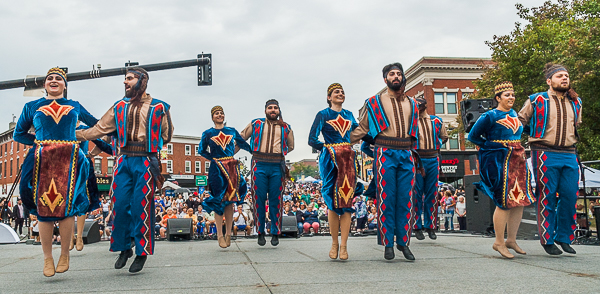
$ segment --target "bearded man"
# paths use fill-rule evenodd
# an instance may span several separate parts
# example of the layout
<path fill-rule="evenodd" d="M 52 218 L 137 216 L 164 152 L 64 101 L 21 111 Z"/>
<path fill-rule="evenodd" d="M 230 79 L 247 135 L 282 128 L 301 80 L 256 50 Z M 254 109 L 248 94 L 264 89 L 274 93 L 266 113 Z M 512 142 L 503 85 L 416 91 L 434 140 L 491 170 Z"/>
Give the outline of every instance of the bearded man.
<path fill-rule="evenodd" d="M 271 245 L 276 247 L 279 243 L 278 236 L 281 232 L 282 198 L 286 178 L 285 155 L 294 149 L 294 138 L 291 126 L 283 121 L 278 101 L 272 98 L 266 102 L 265 107 L 266 118 L 255 119 L 241 132 L 241 136 L 246 140 L 250 139 L 250 145 L 252 150 L 251 185 L 254 206 L 254 219 L 258 234 L 258 244 L 263 247 L 266 243 L 265 234 L 266 202 L 269 202 L 269 218 L 271 222 Z"/>
<path fill-rule="evenodd" d="M 410 241 L 412 226 L 412 192 L 415 179 L 415 159 L 411 150 L 414 146 L 417 139 L 418 129 L 418 107 L 415 101 L 404 93 L 406 83 L 406 79 L 401 63 L 394 63 L 385 66 L 382 71 L 387 88 L 381 95 L 377 95 L 367 99 L 360 113 L 359 126 L 351 134 L 351 141 L 356 142 L 365 136 L 374 138 L 374 178 L 377 198 L 378 244 L 385 246 L 384 258 L 389 260 L 395 257 L 393 246 L 395 237 L 398 248 L 409 261 L 415 259 L 408 247 Z"/>
<path fill-rule="evenodd" d="M 577 253 L 570 245 L 575 237 L 574 233 L 576 228 L 576 203 L 578 195 L 579 168 L 575 145 L 578 141 L 577 128 L 581 121 L 582 102 L 575 91 L 570 87 L 570 80 L 568 70 L 563 65 L 548 63 L 545 67 L 545 74 L 546 82 L 549 87 L 548 91 L 534 94 L 529 96 L 519 114 L 520 122 L 529 129 L 529 140 L 534 176 L 536 181 L 537 215 L 538 227 L 541 245 L 549 255 L 559 255 L 563 253 L 555 244 L 560 245 L 563 251 L 573 254 Z"/>
<path fill-rule="evenodd" d="M 419 108 L 419 126 L 417 146 L 416 150 L 420 157 L 425 171 L 424 176 L 419 173 L 416 174 L 414 189 L 414 194 L 415 235 L 418 240 L 425 240 L 423 230 L 427 231 L 429 238 L 433 240 L 437 239 L 435 232 L 437 224 L 437 199 L 439 176 L 439 158 L 441 146 L 447 142 L 448 138 L 447 132 L 441 117 L 427 114 L 427 101 L 423 96 L 415 99 Z"/>
<path fill-rule="evenodd" d="M 136 257 L 129 269 L 133 274 L 142 270 L 148 255 L 152 255 L 154 248 L 154 238 L 155 212 L 153 195 L 156 188 L 161 188 L 164 180 L 161 175 L 160 166 L 157 155 L 164 144 L 170 141 L 174 130 L 171 120 L 168 104 L 160 100 L 152 98 L 146 91 L 149 75 L 142 67 L 129 67 L 124 80 L 125 90 L 125 98 L 118 101 L 110 108 L 96 125 L 86 130 L 77 130 L 77 140 L 86 141 L 98 138 L 113 133 L 118 149 L 117 163 L 114 169 L 110 194 L 112 195 L 114 224 L 110 248 L 113 252 L 120 251 L 120 255 L 115 264 L 116 269 L 124 268 L 128 259 L 133 253 L 130 241 L 134 240 Z"/>

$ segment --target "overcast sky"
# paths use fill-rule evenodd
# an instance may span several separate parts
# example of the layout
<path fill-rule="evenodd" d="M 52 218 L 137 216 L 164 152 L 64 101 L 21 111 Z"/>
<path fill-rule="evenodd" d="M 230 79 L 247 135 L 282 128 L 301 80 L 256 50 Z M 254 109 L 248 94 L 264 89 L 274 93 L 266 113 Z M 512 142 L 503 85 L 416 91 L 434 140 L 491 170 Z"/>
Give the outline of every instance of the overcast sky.
<path fill-rule="evenodd" d="M 424 56 L 463 57 L 490 57 L 490 49 L 483 43 L 497 35 L 509 34 L 518 19 L 513 1 L 464 0 L 432 1 L 145 1 L 2 1 L 0 12 L 0 80 L 22 79 L 27 75 L 44 75 L 49 68 L 55 66 L 68 67 L 70 72 L 88 71 L 99 62 L 104 69 L 120 67 L 129 60 L 143 64 L 192 59 L 202 52 L 213 54 L 213 86 L 197 87 L 196 68 L 175 69 L 150 73 L 148 93 L 170 104 L 176 134 L 198 136 L 212 125 L 209 109 L 216 104 L 224 107 L 227 123 L 240 131 L 254 118 L 264 117 L 264 102 L 272 98 L 279 99 L 284 119 L 295 131 L 296 149 L 287 156 L 292 161 L 315 157 L 307 143 L 308 133 L 316 113 L 326 107 L 326 89 L 333 82 L 341 83 L 346 93 L 345 108 L 353 111 L 356 117 L 364 101 L 383 87 L 381 68 L 386 64 L 399 61 L 407 68 Z M 112 104 L 123 96 L 122 76 L 69 83 L 69 98 L 80 101 L 91 113 L 100 118 Z M 6 130 L 13 114 L 18 117 L 24 104 L 34 98 L 23 96 L 23 89 L 0 90 L 0 132 Z M 520 0 L 526 7 L 539 6 L 544 0 Z"/>

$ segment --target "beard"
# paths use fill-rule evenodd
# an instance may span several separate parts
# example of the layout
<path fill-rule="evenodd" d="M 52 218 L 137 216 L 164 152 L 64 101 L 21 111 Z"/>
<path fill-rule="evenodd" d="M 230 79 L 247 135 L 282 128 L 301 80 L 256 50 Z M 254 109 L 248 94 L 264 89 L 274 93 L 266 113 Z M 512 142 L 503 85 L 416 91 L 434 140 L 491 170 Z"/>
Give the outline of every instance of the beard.
<path fill-rule="evenodd" d="M 268 119 L 272 121 L 278 120 L 279 114 L 280 113 L 267 113 L 266 115 L 267 119 Z"/>
<path fill-rule="evenodd" d="M 395 79 L 391 81 L 387 81 L 386 83 L 389 89 L 390 89 L 394 91 L 398 91 L 404 88 L 403 82 L 399 80 L 401 79 L 396 78 Z"/>
<path fill-rule="evenodd" d="M 141 98 L 142 94 L 143 96 L 143 92 L 141 89 L 137 89 L 136 91 L 135 87 L 132 87 L 128 89 L 125 89 L 125 97 L 132 99 Z"/>
<path fill-rule="evenodd" d="M 570 84 L 569 84 L 566 86 L 564 86 L 558 83 L 552 83 L 551 87 L 553 91 L 558 92 L 564 93 L 570 89 Z"/>

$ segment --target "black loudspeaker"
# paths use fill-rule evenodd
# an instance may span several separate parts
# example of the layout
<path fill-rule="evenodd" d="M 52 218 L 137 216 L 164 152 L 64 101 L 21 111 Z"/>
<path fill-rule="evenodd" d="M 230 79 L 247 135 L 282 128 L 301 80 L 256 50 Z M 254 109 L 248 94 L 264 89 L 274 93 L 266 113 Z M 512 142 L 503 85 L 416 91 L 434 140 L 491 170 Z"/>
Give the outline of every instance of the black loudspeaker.
<path fill-rule="evenodd" d="M 465 132 L 468 133 L 471 129 L 479 117 L 485 112 L 493 108 L 495 103 L 494 104 L 495 99 L 464 99 L 466 100 L 461 100 L 460 105 L 462 120 Z"/>
<path fill-rule="evenodd" d="M 282 225 L 281 232 L 284 233 L 288 233 L 296 237 L 297 237 L 298 233 L 297 221 L 295 216 L 291 216 L 283 215 L 282 218 Z"/>
<path fill-rule="evenodd" d="M 172 241 L 176 238 L 184 239 L 187 240 L 191 240 L 193 236 L 193 223 L 191 218 L 179 218 L 175 219 L 167 219 L 167 240 Z"/>
<path fill-rule="evenodd" d="M 480 181 L 480 175 L 466 175 L 464 178 L 466 203 L 467 215 L 466 214 L 467 222 L 467 230 L 478 233 L 487 233 L 493 231 L 493 211 L 495 210 L 495 206 L 490 197 L 486 195 L 475 187 L 474 183 Z"/>
<path fill-rule="evenodd" d="M 98 222 L 94 220 L 86 220 L 84 226 L 82 237 L 84 244 L 89 244 L 98 242 L 101 240 L 100 229 Z"/>

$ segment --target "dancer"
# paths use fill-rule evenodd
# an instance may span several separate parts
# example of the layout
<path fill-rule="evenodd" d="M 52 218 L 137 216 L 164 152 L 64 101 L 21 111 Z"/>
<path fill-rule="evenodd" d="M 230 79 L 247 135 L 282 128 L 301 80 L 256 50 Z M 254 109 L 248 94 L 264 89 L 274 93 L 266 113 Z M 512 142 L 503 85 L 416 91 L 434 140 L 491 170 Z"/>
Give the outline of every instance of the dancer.
<path fill-rule="evenodd" d="M 93 162 L 91 161 L 91 157 L 98 155 L 101 151 L 112 155 L 113 151 L 111 145 L 100 139 L 97 139 L 92 141 L 97 148 L 92 149 L 90 153 L 89 146 L 89 141 L 80 142 L 80 148 L 85 155 L 89 165 L 89 170 L 87 182 L 87 187 L 90 204 L 85 214 L 77 216 L 76 225 L 76 234 L 73 239 L 73 241 L 70 245 L 70 251 L 75 247 L 78 251 L 82 251 L 84 247 L 83 236 L 83 230 L 88 214 L 100 207 L 100 194 L 98 190 L 97 185 Z M 90 126 L 82 125 L 78 121 L 76 130 L 88 129 Z"/>
<path fill-rule="evenodd" d="M 146 91 L 149 75 L 142 67 L 128 67 L 125 79 L 125 98 L 116 102 L 104 115 L 98 123 L 89 129 L 76 131 L 78 140 L 85 141 L 96 139 L 116 131 L 117 147 L 119 154 L 113 174 L 113 180 L 110 193 L 112 197 L 114 222 L 110 250 L 121 252 L 115 264 L 116 269 L 124 268 L 128 259 L 133 253 L 130 240 L 134 240 L 136 257 L 128 271 L 134 273 L 142 270 L 148 255 L 152 255 L 154 251 L 154 232 L 153 228 L 155 223 L 154 192 L 158 186 L 159 190 L 164 180 L 160 173 L 160 165 L 157 154 L 161 150 L 163 145 L 170 141 L 174 129 L 170 118 L 169 105 L 162 101 L 151 97 Z"/>
<path fill-rule="evenodd" d="M 320 176 L 323 181 L 322 195 L 328 210 L 328 218 L 332 241 L 332 247 L 329 253 L 330 259 L 338 259 L 338 251 L 340 260 L 348 260 L 347 244 L 351 223 L 351 214 L 355 211 L 353 207 L 353 199 L 361 194 L 364 188 L 362 184 L 357 182 L 357 164 L 356 155 L 350 143 L 350 132 L 358 126 L 351 111 L 341 108 L 345 98 L 345 94 L 341 84 L 333 83 L 327 89 L 327 101 L 329 107 L 317 113 L 309 134 L 308 144 L 315 149 L 320 151 L 319 160 L 319 166 Z M 319 141 L 319 133 L 322 133 L 325 143 Z M 338 234 L 341 230 L 341 246 L 338 240 Z"/>
<path fill-rule="evenodd" d="M 245 150 L 251 152 L 250 146 L 241 136 L 236 129 L 230 127 L 226 127 L 224 123 L 225 115 L 222 106 L 214 106 L 211 110 L 211 115 L 214 127 L 203 132 L 199 146 L 199 154 L 203 157 L 211 161 L 208 178 L 209 180 L 208 184 L 210 191 L 210 196 L 203 201 L 202 206 L 208 213 L 215 212 L 215 218 L 219 247 L 224 248 L 229 247 L 231 242 L 232 225 L 234 205 L 242 204 L 247 191 L 247 187 L 245 179 L 241 176 L 240 171 L 239 162 L 232 157 L 240 148 Z M 225 216 L 226 230 L 225 237 L 223 233 L 223 215 Z"/>
<path fill-rule="evenodd" d="M 427 113 L 427 102 L 424 97 L 420 97 L 414 100 L 417 102 L 419 111 L 419 128 L 417 146 L 417 151 L 422 162 L 425 172 L 424 176 L 417 172 L 415 179 L 414 192 L 415 235 L 418 240 L 424 240 L 423 228 L 427 231 L 429 238 L 433 240 L 437 239 L 435 232 L 437 228 L 437 208 L 438 204 L 436 198 L 438 189 L 439 175 L 440 152 L 441 146 L 447 142 L 448 136 L 445 127 L 441 118 Z M 420 218 L 423 214 L 423 219 Z"/>
<path fill-rule="evenodd" d="M 537 218 L 540 241 L 546 252 L 551 255 L 561 255 L 561 251 L 555 244 L 560 245 L 563 251 L 573 254 L 577 253 L 570 245 L 575 237 L 574 233 L 576 228 L 576 203 L 578 196 L 579 167 L 576 152 L 576 145 L 578 141 L 577 128 L 581 121 L 582 102 L 575 91 L 570 87 L 570 80 L 568 71 L 563 65 L 548 63 L 545 67 L 545 74 L 546 82 L 549 87 L 548 91 L 534 94 L 529 96 L 519 114 L 519 120 L 530 128 L 529 137 L 533 170 L 536 182 Z"/>
<path fill-rule="evenodd" d="M 412 227 L 412 192 L 415 175 L 415 167 L 413 155 L 411 149 L 416 139 L 418 128 L 418 108 L 416 102 L 404 93 L 406 80 L 401 63 L 393 63 L 385 66 L 382 71 L 387 88 L 381 95 L 377 95 L 367 99 L 362 109 L 358 127 L 351 133 L 351 142 L 355 142 L 367 135 L 375 139 L 374 160 L 374 167 L 378 213 L 378 244 L 385 246 L 384 258 L 389 260 L 395 257 L 393 246 L 395 236 L 398 248 L 407 260 L 415 260 L 414 256 L 410 250 L 409 245 Z"/>
<path fill-rule="evenodd" d="M 266 118 L 255 119 L 242 131 L 241 135 L 246 141 L 249 137 L 252 154 L 252 182 L 251 186 L 254 205 L 254 219 L 258 234 L 258 244 L 263 247 L 266 243 L 265 236 L 266 202 L 269 201 L 269 218 L 271 222 L 271 245 L 276 247 L 279 243 L 279 235 L 281 231 L 282 199 L 283 190 L 285 186 L 286 170 L 284 156 L 294 149 L 294 138 L 291 126 L 283 121 L 278 101 L 272 98 L 266 102 L 265 107 Z"/>
<path fill-rule="evenodd" d="M 516 253 L 527 254 L 516 244 L 516 237 L 522 217 L 524 206 L 528 206 L 535 201 L 531 187 L 531 173 L 525 158 L 525 151 L 520 141 L 523 128 L 518 119 L 517 113 L 512 109 L 515 99 L 513 85 L 508 81 L 495 86 L 495 99 L 498 104 L 497 108 L 488 111 L 479 118 L 469 133 L 468 140 L 479 146 L 479 161 L 481 182 L 475 183 L 477 188 L 492 198 L 496 206 L 493 217 L 493 221 L 496 239 L 492 247 L 504 257 L 511 259 L 515 257 L 506 249 L 511 247 Z M 504 241 L 505 227 L 507 231 L 507 239 Z"/>
<path fill-rule="evenodd" d="M 24 205 L 29 209 L 31 214 L 36 215 L 39 221 L 39 229 L 44 257 L 44 265 L 43 274 L 48 277 L 68 271 L 70 262 L 69 248 L 72 238 L 74 222 L 73 216 L 84 214 L 88 210 L 89 203 L 86 187 L 89 169 L 89 164 L 75 137 L 76 122 L 80 120 L 93 126 L 98 121 L 80 103 L 64 98 L 64 92 L 67 87 L 66 73 L 61 68 L 52 68 L 47 73 L 44 84 L 47 96 L 27 103 L 17 123 L 14 133 L 14 140 L 25 145 L 32 145 L 22 165 L 22 176 L 19 188 Z M 58 221 L 62 240 L 60 257 L 55 269 L 52 253 L 52 239 L 55 221 Z M 28 132 L 33 125 L 36 134 Z"/>

